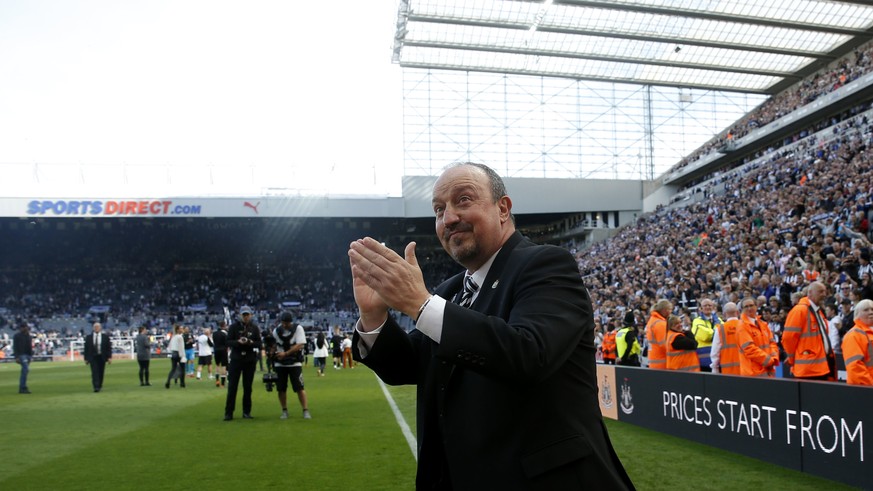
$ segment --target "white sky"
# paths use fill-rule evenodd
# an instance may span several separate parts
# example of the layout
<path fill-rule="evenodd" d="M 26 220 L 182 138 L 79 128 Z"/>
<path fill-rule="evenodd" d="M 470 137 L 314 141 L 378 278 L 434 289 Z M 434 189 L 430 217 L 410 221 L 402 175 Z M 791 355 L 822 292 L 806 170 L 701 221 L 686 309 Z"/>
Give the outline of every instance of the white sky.
<path fill-rule="evenodd" d="M 402 69 L 390 62 L 397 0 L 302 2 L 283 0 L 215 1 L 193 0 L 1 0 L 0 13 L 0 197 L 73 195 L 83 186 L 97 194 L 151 196 L 181 194 L 259 194 L 270 188 L 321 190 L 334 194 L 399 194 L 402 171 Z"/>

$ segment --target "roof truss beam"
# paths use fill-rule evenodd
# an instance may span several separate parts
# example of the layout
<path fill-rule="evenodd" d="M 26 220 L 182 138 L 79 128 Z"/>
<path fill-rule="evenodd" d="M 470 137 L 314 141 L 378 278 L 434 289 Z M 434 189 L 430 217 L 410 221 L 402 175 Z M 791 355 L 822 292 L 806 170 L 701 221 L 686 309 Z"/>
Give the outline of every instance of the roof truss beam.
<path fill-rule="evenodd" d="M 666 36 L 662 37 L 645 35 L 577 29 L 561 28 L 540 25 L 536 31 L 562 34 L 595 36 L 619 39 L 629 39 L 641 41 L 675 44 L 679 46 L 701 46 L 715 48 L 736 50 L 825 59 L 833 59 L 831 55 L 824 54 L 817 52 L 783 49 L 752 45 L 739 45 L 732 43 L 725 43 Z M 435 16 L 411 13 L 408 18 L 409 22 L 421 22 L 464 26 L 471 27 L 483 27 L 523 31 L 529 31 L 531 26 L 520 23 L 510 23 L 477 19 L 467 19 Z"/>
<path fill-rule="evenodd" d="M 680 68 L 709 70 L 734 73 L 738 73 L 800 79 L 791 72 L 764 70 L 710 64 L 706 65 L 695 63 L 668 62 L 652 59 L 648 59 L 617 56 L 601 56 L 590 54 L 533 49 L 524 49 L 487 45 L 477 45 L 451 42 L 410 40 L 405 42 L 406 46 L 427 48 L 446 49 L 454 49 L 472 51 L 501 53 L 534 56 L 545 56 L 563 58 L 610 62 L 627 63 Z"/>
<path fill-rule="evenodd" d="M 743 16 L 687 9 L 608 2 L 597 0 L 554 0 L 554 5 L 562 5 L 641 13 L 710 20 L 733 23 L 820 32 L 848 35 L 862 35 L 866 34 L 865 30 L 844 28 L 819 24 L 762 18 L 762 17 Z M 516 1 L 541 3 L 537 0 L 513 0 Z"/>
<path fill-rule="evenodd" d="M 405 62 L 400 65 L 405 68 L 428 69 L 483 72 L 485 73 L 514 74 L 530 76 L 536 76 L 598 82 L 621 83 L 670 87 L 680 87 L 745 93 L 768 94 L 768 90 L 756 89 L 740 89 L 736 87 L 731 87 L 694 83 L 685 83 L 667 82 L 656 80 L 651 80 L 610 76 L 606 77 L 574 73 L 558 73 L 533 70 L 521 71 L 497 68 L 477 67 L 432 63 Z"/>

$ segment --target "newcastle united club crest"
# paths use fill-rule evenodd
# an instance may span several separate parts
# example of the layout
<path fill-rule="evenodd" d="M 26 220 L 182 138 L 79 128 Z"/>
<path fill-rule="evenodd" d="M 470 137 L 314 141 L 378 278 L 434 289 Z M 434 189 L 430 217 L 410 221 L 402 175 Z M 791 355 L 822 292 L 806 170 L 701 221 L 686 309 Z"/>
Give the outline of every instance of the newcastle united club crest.
<path fill-rule="evenodd" d="M 626 414 L 631 414 L 634 408 L 632 400 L 631 389 L 628 383 L 628 381 L 626 377 L 621 385 L 620 406 L 621 410 Z"/>
<path fill-rule="evenodd" d="M 614 404 L 614 400 L 612 394 L 611 386 L 609 383 L 608 377 L 604 375 L 602 384 L 600 390 L 600 401 L 604 408 L 611 409 Z"/>

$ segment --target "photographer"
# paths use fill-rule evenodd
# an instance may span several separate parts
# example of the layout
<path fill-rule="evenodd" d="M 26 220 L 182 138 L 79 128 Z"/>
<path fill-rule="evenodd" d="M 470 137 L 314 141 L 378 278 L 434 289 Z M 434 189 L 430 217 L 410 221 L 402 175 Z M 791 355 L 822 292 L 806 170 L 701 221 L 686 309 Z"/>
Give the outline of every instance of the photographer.
<path fill-rule="evenodd" d="M 235 408 L 237 392 L 241 375 L 243 386 L 243 418 L 252 419 L 251 413 L 252 401 L 252 385 L 262 343 L 260 331 L 257 325 L 252 322 L 252 309 L 244 305 L 240 310 L 240 318 L 231 325 L 228 332 L 226 344 L 231 349 L 228 373 L 228 388 L 224 420 L 227 421 L 232 420 Z"/>
<path fill-rule="evenodd" d="M 278 396 L 282 409 L 281 419 L 288 419 L 287 402 L 287 395 L 288 379 L 291 381 L 292 390 L 296 393 L 303 411 L 303 419 L 311 419 L 302 375 L 302 367 L 306 337 L 303 327 L 299 325 L 293 327 L 293 314 L 285 312 L 280 315 L 280 323 L 264 341 L 267 348 L 268 364 L 272 363 L 277 375 L 276 381 Z"/>

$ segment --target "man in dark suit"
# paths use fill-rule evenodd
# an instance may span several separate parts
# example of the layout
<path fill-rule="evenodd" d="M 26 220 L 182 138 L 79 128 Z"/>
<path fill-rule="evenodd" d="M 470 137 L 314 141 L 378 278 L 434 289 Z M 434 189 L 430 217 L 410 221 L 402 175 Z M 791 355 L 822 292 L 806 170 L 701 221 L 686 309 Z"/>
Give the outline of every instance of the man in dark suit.
<path fill-rule="evenodd" d="M 108 335 L 102 332 L 102 324 L 98 322 L 93 324 L 93 332 L 84 338 L 84 357 L 86 365 L 90 365 L 94 392 L 99 392 L 102 390 L 105 367 L 107 363 L 111 364 L 111 341 Z"/>
<path fill-rule="evenodd" d="M 597 395 L 592 306 L 572 255 L 566 249 L 532 244 L 515 230 L 510 201 L 501 178 L 485 165 L 466 163 L 448 167 L 434 184 L 433 199 L 437 235 L 445 250 L 468 271 L 443 282 L 431 296 L 425 285 L 415 254 L 415 242 L 406 246 L 405 259 L 370 237 L 352 243 L 349 252 L 355 296 L 361 316 L 355 330 L 354 357 L 371 368 L 388 384 L 417 384 L 418 471 L 415 483 L 419 489 L 634 489 L 613 449 L 600 414 Z M 388 313 L 393 308 L 416 320 L 416 330 L 406 334 Z"/>
<path fill-rule="evenodd" d="M 224 421 L 229 421 L 233 419 L 233 414 L 235 410 L 237 393 L 241 377 L 243 388 L 242 406 L 244 419 L 254 419 L 251 414 L 252 406 L 252 386 L 262 344 L 260 329 L 252 320 L 253 314 L 251 307 L 243 306 L 240 310 L 240 318 L 230 326 L 226 340 L 226 345 L 231 349 L 227 380 L 227 391 Z"/>

